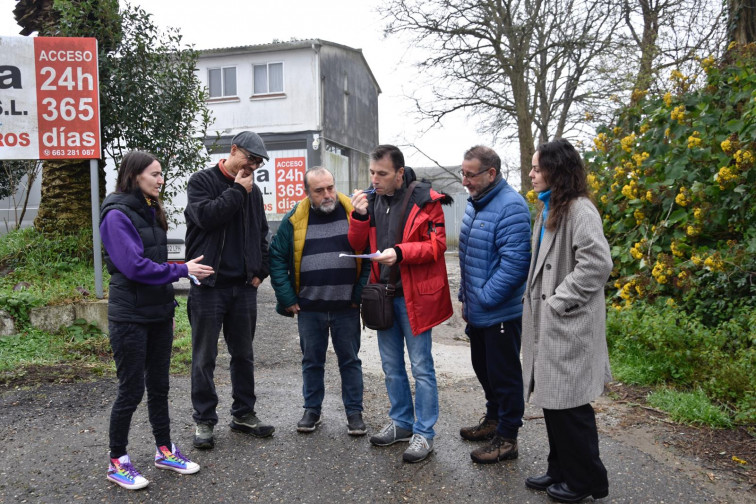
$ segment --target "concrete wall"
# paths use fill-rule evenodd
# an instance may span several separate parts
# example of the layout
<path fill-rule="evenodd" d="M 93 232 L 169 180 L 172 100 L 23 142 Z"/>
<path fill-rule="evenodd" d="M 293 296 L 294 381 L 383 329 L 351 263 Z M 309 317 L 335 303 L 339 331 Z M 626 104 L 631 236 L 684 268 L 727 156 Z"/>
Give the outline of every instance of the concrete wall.
<path fill-rule="evenodd" d="M 210 99 L 208 103 L 215 119 L 208 131 L 208 136 L 213 137 L 216 132 L 250 130 L 260 133 L 277 133 L 320 129 L 318 85 L 316 52 L 310 48 L 281 51 L 247 52 L 232 52 L 222 55 L 202 55 L 198 62 L 198 76 L 203 85 L 208 86 L 208 68 L 236 67 L 236 78 L 237 96 L 218 99 Z M 284 93 L 268 96 L 253 96 L 253 65 L 283 62 Z"/>

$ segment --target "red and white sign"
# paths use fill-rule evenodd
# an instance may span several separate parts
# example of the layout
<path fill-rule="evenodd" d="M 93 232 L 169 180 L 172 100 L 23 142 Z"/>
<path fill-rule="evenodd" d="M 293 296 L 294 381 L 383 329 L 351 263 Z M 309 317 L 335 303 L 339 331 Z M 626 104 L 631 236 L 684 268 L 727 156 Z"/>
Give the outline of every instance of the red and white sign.
<path fill-rule="evenodd" d="M 0 37 L 0 159 L 98 159 L 101 151 L 100 134 L 97 41 L 93 38 L 39 37 Z"/>
<path fill-rule="evenodd" d="M 306 161 L 305 157 L 275 158 L 275 178 L 276 186 L 275 190 L 276 204 L 276 213 L 286 213 L 299 201 L 304 198 L 305 194 L 303 181 L 306 168 Z"/>

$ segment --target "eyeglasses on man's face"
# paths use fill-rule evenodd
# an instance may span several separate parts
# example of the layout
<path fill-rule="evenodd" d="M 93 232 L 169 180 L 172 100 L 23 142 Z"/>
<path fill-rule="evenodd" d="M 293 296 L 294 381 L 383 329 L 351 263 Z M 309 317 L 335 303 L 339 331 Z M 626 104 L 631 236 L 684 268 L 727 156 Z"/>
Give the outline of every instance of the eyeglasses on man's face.
<path fill-rule="evenodd" d="M 254 154 L 249 153 L 243 149 L 239 148 L 240 152 L 245 156 L 248 162 L 254 165 L 259 168 L 265 165 L 265 161 L 260 157 L 252 155 Z"/>
<path fill-rule="evenodd" d="M 471 179 L 480 175 L 487 172 L 491 168 L 487 168 L 475 173 L 467 173 L 462 170 L 458 172 L 461 178 Z"/>

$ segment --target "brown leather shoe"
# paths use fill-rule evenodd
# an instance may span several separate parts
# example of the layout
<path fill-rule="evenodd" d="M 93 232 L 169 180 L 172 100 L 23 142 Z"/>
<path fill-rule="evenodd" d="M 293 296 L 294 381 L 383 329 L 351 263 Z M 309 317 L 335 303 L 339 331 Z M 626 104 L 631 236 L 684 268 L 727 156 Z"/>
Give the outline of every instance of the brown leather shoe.
<path fill-rule="evenodd" d="M 471 459 L 477 463 L 495 463 L 499 461 L 515 459 L 518 457 L 518 445 L 516 440 L 504 438 L 496 434 L 489 444 L 479 448 L 471 452 Z"/>
<path fill-rule="evenodd" d="M 488 418 L 484 416 L 480 420 L 478 425 L 460 428 L 460 437 L 469 441 L 483 441 L 492 439 L 495 436 L 498 423 L 498 420 Z"/>

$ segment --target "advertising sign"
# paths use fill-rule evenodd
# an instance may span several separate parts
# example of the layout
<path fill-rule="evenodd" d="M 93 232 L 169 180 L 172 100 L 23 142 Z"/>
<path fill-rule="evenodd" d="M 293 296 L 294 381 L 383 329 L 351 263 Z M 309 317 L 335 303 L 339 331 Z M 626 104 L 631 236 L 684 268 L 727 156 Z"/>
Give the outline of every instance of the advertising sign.
<path fill-rule="evenodd" d="M 98 82 L 97 41 L 92 38 L 42 37 L 0 37 L 0 159 L 95 159 L 100 157 L 99 86 Z"/>
<path fill-rule="evenodd" d="M 306 169 L 306 157 L 279 153 L 269 152 L 271 158 L 265 165 L 254 172 L 254 182 L 261 190 L 263 197 L 265 212 L 271 214 L 283 214 L 287 212 L 299 201 L 304 198 L 305 194 L 303 183 Z"/>
<path fill-rule="evenodd" d="M 275 159 L 276 199 L 276 207 L 275 211 L 278 213 L 286 213 L 299 201 L 305 196 L 303 183 L 306 163 L 305 157 L 290 157 L 288 158 L 279 158 Z"/>

